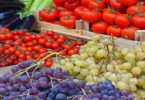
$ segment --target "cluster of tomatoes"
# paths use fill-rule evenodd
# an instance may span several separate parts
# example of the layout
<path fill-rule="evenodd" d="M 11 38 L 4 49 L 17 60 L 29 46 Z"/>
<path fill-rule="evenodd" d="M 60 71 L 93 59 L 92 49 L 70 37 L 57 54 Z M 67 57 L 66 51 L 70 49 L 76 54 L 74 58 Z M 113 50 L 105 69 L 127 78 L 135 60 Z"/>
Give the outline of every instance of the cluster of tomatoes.
<path fill-rule="evenodd" d="M 79 52 L 79 48 L 82 44 L 82 42 L 80 41 L 73 41 L 68 40 L 66 36 L 61 34 L 54 33 L 53 31 L 47 31 L 40 34 L 32 35 L 30 32 L 22 30 L 15 31 L 11 31 L 5 28 L 4 28 L 0 30 L 0 67 L 16 64 L 19 62 L 29 59 L 33 59 L 37 61 L 41 60 L 42 58 L 46 57 L 46 54 L 49 53 L 54 52 L 52 51 L 60 52 L 60 56 L 66 56 L 68 57 Z M 47 67 L 50 67 L 53 63 L 52 56 L 44 61 L 44 65 Z"/>
<path fill-rule="evenodd" d="M 134 40 L 135 36 L 135 31 L 139 29 L 145 29 L 145 14 L 144 16 L 145 9 L 145 5 L 141 2 L 140 1 L 142 0 L 53 0 L 56 6 L 54 7 L 47 7 L 39 12 L 40 19 L 44 21 L 51 22 L 51 23 L 63 25 L 67 27 L 68 28 L 75 28 L 76 20 L 80 20 L 81 19 L 86 21 L 90 23 L 91 27 L 91 30 L 96 33 L 106 34 L 118 37 L 122 37 Z"/>

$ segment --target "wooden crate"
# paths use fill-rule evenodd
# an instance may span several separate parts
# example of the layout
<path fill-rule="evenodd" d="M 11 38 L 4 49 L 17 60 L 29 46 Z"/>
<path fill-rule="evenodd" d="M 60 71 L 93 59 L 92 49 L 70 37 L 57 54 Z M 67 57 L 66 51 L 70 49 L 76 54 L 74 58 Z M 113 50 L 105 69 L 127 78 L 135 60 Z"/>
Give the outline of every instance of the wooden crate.
<path fill-rule="evenodd" d="M 83 21 L 77 21 L 76 29 L 69 29 L 64 27 L 64 26 L 52 24 L 47 22 L 41 21 L 40 22 L 39 17 L 37 11 L 33 11 L 33 15 L 36 17 L 37 21 L 35 27 L 36 30 L 54 30 L 52 31 L 57 32 L 61 34 L 65 34 L 66 35 L 75 37 L 88 40 L 91 40 L 92 37 L 98 35 L 104 37 L 111 37 L 108 35 L 99 34 L 89 31 L 89 24 L 87 22 Z M 145 30 L 139 30 L 134 34 L 136 34 L 135 37 L 135 41 L 131 40 L 124 39 L 122 38 L 114 37 L 115 41 L 116 44 L 121 47 L 130 48 L 132 49 L 133 48 L 139 44 L 140 44 L 141 41 L 145 41 Z M 83 27 L 80 27 L 81 26 Z"/>

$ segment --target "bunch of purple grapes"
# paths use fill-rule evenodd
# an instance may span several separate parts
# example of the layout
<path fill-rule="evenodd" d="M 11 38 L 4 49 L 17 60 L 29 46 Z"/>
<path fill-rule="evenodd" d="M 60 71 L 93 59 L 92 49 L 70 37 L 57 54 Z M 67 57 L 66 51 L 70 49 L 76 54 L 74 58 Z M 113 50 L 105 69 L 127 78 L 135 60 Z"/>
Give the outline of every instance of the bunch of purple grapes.
<path fill-rule="evenodd" d="M 19 77 L 15 77 L 14 74 L 20 71 L 27 68 L 34 64 L 35 64 L 33 60 L 27 60 L 27 61 L 19 63 L 20 64 L 14 65 L 11 69 L 12 73 L 7 73 L 0 77 L 0 94 L 2 98 L 2 100 L 46 100 L 47 97 L 52 87 L 53 86 L 57 85 L 60 81 L 68 79 L 70 79 L 69 76 L 69 71 L 62 71 L 62 69 L 61 68 L 51 69 L 52 68 L 44 69 L 39 70 L 41 69 L 36 70 L 33 74 L 33 70 L 28 70 L 30 71 L 22 74 L 21 73 Z M 35 68 L 36 67 L 32 68 L 35 69 Z"/>
<path fill-rule="evenodd" d="M 84 90 L 86 91 L 87 95 L 81 96 L 76 97 L 74 100 L 80 100 L 81 97 L 82 99 L 83 100 L 134 100 L 134 97 L 127 91 L 121 91 L 113 86 L 111 81 L 107 80 L 108 81 L 103 82 L 105 83 L 101 82 L 96 83 L 98 84 L 89 85 L 85 86 Z"/>
<path fill-rule="evenodd" d="M 33 67 L 33 68 L 30 67 L 36 64 L 33 60 L 28 60 L 13 66 L 11 69 L 12 73 L 7 73 L 0 77 L 0 100 L 80 100 L 81 97 L 81 100 L 132 100 L 134 99 L 132 95 L 127 91 L 122 92 L 118 89 L 114 87 L 110 81 L 103 82 L 99 82 L 96 84 L 91 85 L 87 85 L 83 82 L 82 81 L 76 82 L 71 79 L 69 71 L 64 71 L 60 68 L 59 67 L 55 69 L 49 68 L 45 69 L 43 68 L 39 68 L 35 71 L 36 66 Z M 31 68 L 28 72 L 21 73 L 23 72 L 21 71 L 27 71 L 24 69 L 29 69 L 27 68 Z M 19 76 L 15 76 L 15 74 L 19 74 Z"/>

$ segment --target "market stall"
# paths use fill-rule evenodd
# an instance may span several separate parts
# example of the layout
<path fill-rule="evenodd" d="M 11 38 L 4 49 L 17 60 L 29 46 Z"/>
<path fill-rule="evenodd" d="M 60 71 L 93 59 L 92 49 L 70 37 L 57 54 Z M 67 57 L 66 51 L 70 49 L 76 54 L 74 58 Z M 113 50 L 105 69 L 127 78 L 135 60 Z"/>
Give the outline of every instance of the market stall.
<path fill-rule="evenodd" d="M 145 100 L 145 14 L 145 6 L 144 1 L 134 0 L 60 0 L 0 0 L 0 100 Z"/>

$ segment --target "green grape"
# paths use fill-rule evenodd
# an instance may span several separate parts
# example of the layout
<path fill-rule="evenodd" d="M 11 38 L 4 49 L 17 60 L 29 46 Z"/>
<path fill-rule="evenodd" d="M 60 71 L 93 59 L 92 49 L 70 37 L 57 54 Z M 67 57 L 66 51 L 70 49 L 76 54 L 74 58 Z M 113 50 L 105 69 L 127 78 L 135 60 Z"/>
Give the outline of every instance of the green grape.
<path fill-rule="evenodd" d="M 92 70 L 96 69 L 96 64 L 93 63 L 91 64 L 87 67 L 88 70 Z"/>
<path fill-rule="evenodd" d="M 88 75 L 89 75 L 89 71 L 87 69 L 83 69 L 80 71 L 80 75 L 81 75 L 85 77 Z"/>
<path fill-rule="evenodd" d="M 100 49 L 100 51 L 99 49 L 95 55 L 96 58 L 103 58 L 107 57 L 107 51 L 103 49 Z"/>
<path fill-rule="evenodd" d="M 90 74 L 94 76 L 97 76 L 99 72 L 98 71 L 97 69 L 94 69 L 90 71 Z"/>
<path fill-rule="evenodd" d="M 132 73 L 135 75 L 140 75 L 142 71 L 141 68 L 137 67 L 133 67 L 135 68 L 132 68 Z"/>
<path fill-rule="evenodd" d="M 129 61 L 130 60 L 135 60 L 135 56 L 136 58 L 135 54 L 131 53 L 129 53 L 125 56 L 125 60 Z"/>
<path fill-rule="evenodd" d="M 72 62 L 67 62 L 65 65 L 65 69 L 68 70 L 73 70 L 74 66 Z"/>
<path fill-rule="evenodd" d="M 115 70 L 112 64 L 108 64 L 107 66 L 107 70 L 110 72 L 114 72 Z"/>
<path fill-rule="evenodd" d="M 143 71 L 145 68 L 145 61 L 139 61 L 136 63 L 137 67 L 141 68 Z"/>
<path fill-rule="evenodd" d="M 118 81 L 117 80 L 117 78 L 116 74 L 112 73 L 114 74 L 112 74 L 109 76 L 109 80 L 113 81 L 114 82 Z"/>
<path fill-rule="evenodd" d="M 137 91 L 137 89 L 136 85 L 132 84 L 129 85 L 129 89 L 132 93 L 133 92 Z"/>
<path fill-rule="evenodd" d="M 81 67 L 85 67 L 85 62 L 82 60 L 76 60 L 75 63 L 75 65 Z"/>
<path fill-rule="evenodd" d="M 96 42 L 94 41 L 89 41 L 87 44 L 87 46 L 92 47 L 90 46 L 95 46 L 96 44 Z"/>
<path fill-rule="evenodd" d="M 124 48 L 121 50 L 121 54 L 125 56 L 126 55 L 129 53 L 129 49 L 128 48 Z"/>
<path fill-rule="evenodd" d="M 96 42 L 101 39 L 101 37 L 97 35 L 96 35 L 92 37 L 92 41 Z"/>
<path fill-rule="evenodd" d="M 136 78 L 132 78 L 128 81 L 130 81 L 130 85 L 131 84 L 137 85 L 138 83 L 138 79 Z"/>
<path fill-rule="evenodd" d="M 128 70 L 132 68 L 132 65 L 128 62 L 126 62 L 122 64 L 122 68 L 125 70 Z"/>
<path fill-rule="evenodd" d="M 129 88 L 128 84 L 122 81 L 118 81 L 120 82 L 117 82 L 117 88 L 118 88 L 123 91 L 126 90 L 130 89 Z"/>
<path fill-rule="evenodd" d="M 73 69 L 73 72 L 78 73 L 80 72 L 81 68 L 77 66 L 76 65 Z"/>
<path fill-rule="evenodd" d="M 87 59 L 89 57 L 87 53 L 82 53 L 81 55 L 80 53 L 80 58 L 83 59 Z"/>

